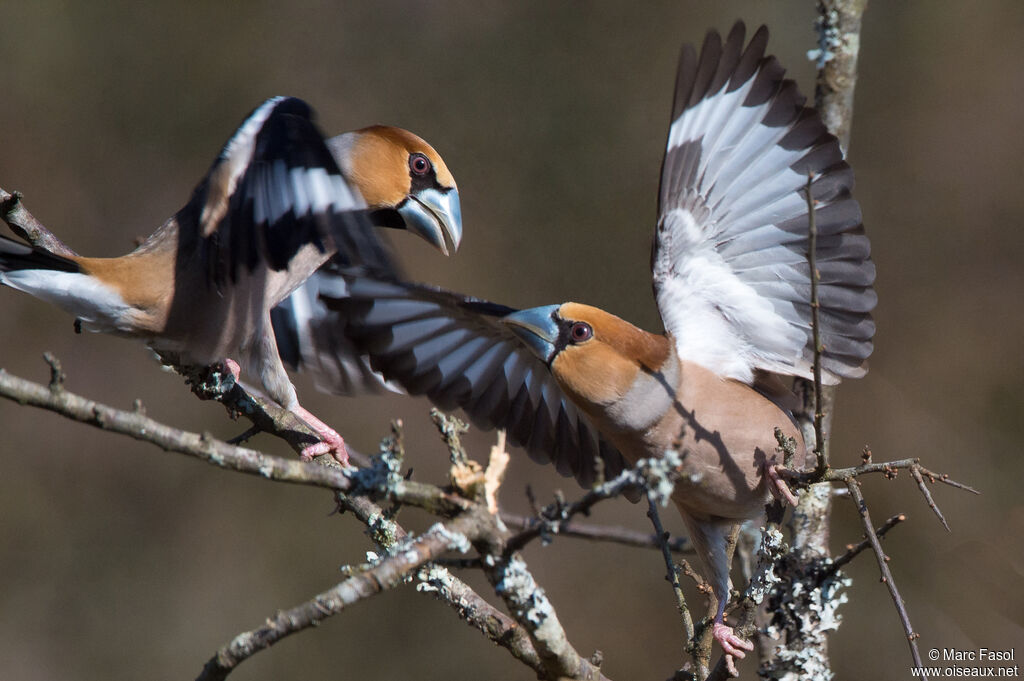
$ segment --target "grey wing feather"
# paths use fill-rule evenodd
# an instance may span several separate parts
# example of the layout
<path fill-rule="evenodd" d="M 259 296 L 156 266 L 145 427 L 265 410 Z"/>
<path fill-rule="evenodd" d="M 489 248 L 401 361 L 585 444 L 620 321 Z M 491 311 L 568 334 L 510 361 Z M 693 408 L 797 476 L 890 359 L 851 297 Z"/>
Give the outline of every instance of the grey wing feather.
<path fill-rule="evenodd" d="M 774 57 L 764 57 L 768 34 L 763 26 L 744 48 L 745 27 L 737 22 L 724 43 L 716 32 L 709 33 L 699 55 L 688 45 L 682 52 L 659 198 L 659 217 L 652 262 L 656 298 L 667 331 L 674 336 L 680 356 L 730 377 L 752 383 L 757 370 L 809 377 L 813 355 L 811 332 L 807 183 L 810 174 L 818 241 L 816 260 L 822 283 L 819 292 L 825 383 L 862 375 L 872 347 L 875 273 L 858 203 L 852 198 L 853 175 L 834 136 L 828 133 L 815 111 L 804 107 L 804 99 Z"/>
<path fill-rule="evenodd" d="M 411 393 L 426 395 L 442 409 L 462 408 L 477 427 L 506 429 L 510 443 L 523 447 L 536 462 L 553 464 L 561 474 L 574 476 L 585 488 L 594 485 L 599 467 L 609 479 L 626 467 L 620 453 L 600 437 L 596 430 L 563 393 L 548 368 L 499 320 L 514 309 L 424 286 L 366 276 L 353 271 L 346 275 L 347 289 L 342 297 L 323 296 L 327 306 L 345 319 L 345 331 L 360 351 L 368 354 L 373 368 Z"/>

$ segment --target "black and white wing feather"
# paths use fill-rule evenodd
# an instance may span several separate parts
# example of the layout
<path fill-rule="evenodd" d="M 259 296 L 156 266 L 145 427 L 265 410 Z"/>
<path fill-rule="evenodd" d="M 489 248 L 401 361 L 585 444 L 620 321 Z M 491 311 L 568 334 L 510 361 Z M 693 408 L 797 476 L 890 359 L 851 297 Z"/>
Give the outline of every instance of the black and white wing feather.
<path fill-rule="evenodd" d="M 400 393 L 404 392 L 400 386 L 372 369 L 369 357 L 360 351 L 346 335 L 347 321 L 343 314 L 326 306 L 322 296 L 338 299 L 348 296 L 348 284 L 338 271 L 338 262 L 332 261 L 316 272 L 271 311 L 270 315 L 279 353 L 287 368 L 311 375 L 318 389 L 333 394 L 350 396 L 388 391 Z"/>
<path fill-rule="evenodd" d="M 774 57 L 763 56 L 769 33 L 761 26 L 744 50 L 744 25 L 737 22 L 723 45 L 718 33 L 709 33 L 698 57 L 692 46 L 684 46 L 679 65 L 672 119 L 662 173 L 657 230 L 652 261 L 655 295 L 666 330 L 674 336 L 680 356 L 726 376 L 750 383 L 756 370 L 810 377 L 813 358 L 811 322 L 806 185 L 811 174 L 818 239 L 816 262 L 821 275 L 819 289 L 823 379 L 827 383 L 864 374 L 875 328 L 870 313 L 877 301 L 872 286 L 875 274 L 858 204 L 851 196 L 853 174 L 835 137 L 828 133 L 815 110 L 804 107 L 804 99 Z"/>
<path fill-rule="evenodd" d="M 363 200 L 346 181 L 313 120 L 312 108 L 297 98 L 273 97 L 256 108 L 229 140 L 188 203 L 177 215 L 183 254 L 198 259 L 197 266 L 206 267 L 209 281 L 219 288 L 260 267 L 283 271 L 304 247 L 313 246 L 321 253 L 334 249 L 337 239 L 356 239 L 372 230 Z"/>
<path fill-rule="evenodd" d="M 333 257 L 269 313 L 280 356 L 289 369 L 306 373 L 312 376 L 319 390 L 333 394 L 350 396 L 383 392 L 404 392 L 398 384 L 385 378 L 371 368 L 369 358 L 360 352 L 346 334 L 346 320 L 340 313 L 327 307 L 321 297 L 341 298 L 347 296 L 347 283 L 342 275 L 346 268 L 357 267 L 386 279 L 400 279 L 402 272 L 385 237 L 377 229 L 347 229 L 336 241 L 337 250 Z"/>
<path fill-rule="evenodd" d="M 609 480 L 626 467 L 620 453 L 600 437 L 597 430 L 563 393 L 546 365 L 500 320 L 514 309 L 430 287 L 351 274 L 346 276 L 348 288 L 344 297 L 324 297 L 327 307 L 338 310 L 347 323 L 346 333 L 370 359 L 373 367 L 414 395 L 427 395 L 438 407 L 448 410 L 461 407 L 479 428 L 504 428 L 511 443 L 525 448 L 534 461 L 553 464 L 562 475 L 573 475 L 585 488 L 593 486 L 599 468 Z"/>

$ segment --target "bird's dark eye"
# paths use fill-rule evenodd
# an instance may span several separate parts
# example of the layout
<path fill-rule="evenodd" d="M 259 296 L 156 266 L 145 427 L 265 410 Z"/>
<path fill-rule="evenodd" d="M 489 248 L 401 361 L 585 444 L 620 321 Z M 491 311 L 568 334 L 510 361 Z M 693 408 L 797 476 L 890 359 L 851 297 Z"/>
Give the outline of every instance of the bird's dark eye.
<path fill-rule="evenodd" d="M 421 176 L 426 175 L 431 169 L 431 163 L 426 157 L 426 156 L 420 153 L 412 153 L 409 158 L 409 166 L 412 173 Z"/>
<path fill-rule="evenodd" d="M 584 322 L 574 322 L 570 328 L 570 338 L 573 343 L 582 343 L 593 337 L 593 330 L 591 326 Z"/>

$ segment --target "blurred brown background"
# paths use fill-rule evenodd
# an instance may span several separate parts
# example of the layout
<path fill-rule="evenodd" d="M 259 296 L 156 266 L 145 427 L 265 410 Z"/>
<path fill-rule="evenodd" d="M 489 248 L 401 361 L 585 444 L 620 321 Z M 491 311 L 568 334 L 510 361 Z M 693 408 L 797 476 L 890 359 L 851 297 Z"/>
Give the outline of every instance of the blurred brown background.
<path fill-rule="evenodd" d="M 30 209 L 74 248 L 91 255 L 119 255 L 179 207 L 241 117 L 269 94 L 293 94 L 311 101 L 331 134 L 379 122 L 409 127 L 437 146 L 460 183 L 466 231 L 462 251 L 449 261 L 404 234 L 395 239 L 414 277 L 518 306 L 577 300 L 603 306 L 652 329 L 658 326 L 646 268 L 678 46 L 740 19 L 772 28 L 772 50 L 808 94 L 813 88 L 813 1 L 763 2 L 398 2 L 70 3 L 0 3 L 0 186 L 23 191 Z M 1021 444 L 1024 428 L 1024 267 L 1023 195 L 1024 5 L 1016 0 L 984 2 L 872 3 L 866 15 L 851 153 L 878 271 L 877 344 L 869 376 L 842 389 L 832 452 L 837 462 L 851 465 L 869 442 L 878 460 L 914 456 L 984 491 L 982 497 L 935 489 L 954 533 L 944 532 L 907 476 L 864 484 L 876 521 L 905 510 L 911 518 L 885 542 L 923 648 L 1024 648 L 1024 515 Z M 0 679 L 188 679 L 230 637 L 338 582 L 337 566 L 361 559 L 369 544 L 350 518 L 329 517 L 330 495 L 235 475 L 5 401 L 0 412 Z M 438 603 L 406 587 L 380 596 L 243 664 L 235 678 L 528 679 L 533 676 Z M 682 659 L 680 630 L 658 554 L 561 539 L 550 547 L 531 546 L 526 555 L 580 651 L 602 650 L 613 679 L 663 679 Z M 0 291 L 0 367 L 45 381 L 44 349 L 63 358 L 70 389 L 125 408 L 138 396 L 155 419 L 229 437 L 240 432 L 219 406 L 196 401 L 176 376 L 161 372 L 140 344 L 76 334 L 64 314 L 7 289 Z M 907 678 L 910 661 L 897 618 L 870 555 L 849 568 L 855 581 L 831 646 L 839 678 Z M 396 415 L 408 423 L 409 460 L 422 480 L 442 480 L 445 458 L 422 401 L 395 399 L 341 400 L 319 396 L 303 381 L 305 403 L 361 449 L 371 450 Z M 525 511 L 523 486 L 576 493 L 575 485 L 519 455 L 503 493 L 506 507 Z M 602 507 L 596 519 L 647 529 L 644 509 L 622 501 Z M 853 507 L 838 502 L 834 550 L 861 537 Z M 493 436 L 475 433 L 471 441 L 482 456 Z M 424 520 L 408 512 L 402 521 L 421 528 Z M 287 453 L 265 437 L 255 444 Z"/>

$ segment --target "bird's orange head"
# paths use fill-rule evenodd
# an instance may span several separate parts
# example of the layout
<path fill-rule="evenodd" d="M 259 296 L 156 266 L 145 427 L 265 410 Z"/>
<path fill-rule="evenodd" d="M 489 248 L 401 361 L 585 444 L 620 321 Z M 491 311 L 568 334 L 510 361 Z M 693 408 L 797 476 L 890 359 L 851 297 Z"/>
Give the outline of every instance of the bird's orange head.
<path fill-rule="evenodd" d="M 344 175 L 358 190 L 373 213 L 374 220 L 379 226 L 403 228 L 419 235 L 446 255 L 457 250 L 462 236 L 461 208 L 455 180 L 440 155 L 426 141 L 404 129 L 386 126 L 373 126 L 332 138 L 328 144 Z"/>
<path fill-rule="evenodd" d="M 614 315 L 594 307 L 571 302 L 525 310 L 508 315 L 503 320 L 549 367 L 561 386 L 579 406 L 588 411 L 617 402 L 630 390 L 640 372 L 651 373 L 659 371 L 671 350 L 667 337 L 647 332 Z"/>

